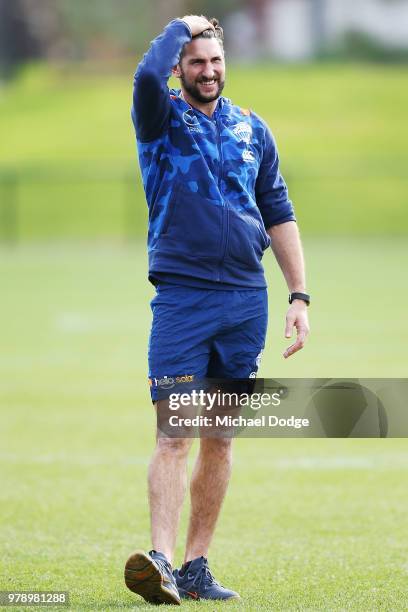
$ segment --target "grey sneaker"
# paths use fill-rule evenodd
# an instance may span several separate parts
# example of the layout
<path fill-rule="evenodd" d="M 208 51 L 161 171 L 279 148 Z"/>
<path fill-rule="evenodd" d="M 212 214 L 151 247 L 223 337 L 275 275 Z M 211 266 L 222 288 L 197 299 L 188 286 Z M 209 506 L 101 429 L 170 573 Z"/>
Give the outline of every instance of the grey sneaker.
<path fill-rule="evenodd" d="M 153 550 L 148 553 L 138 550 L 131 555 L 128 559 L 125 566 L 124 576 L 126 585 L 131 591 L 140 595 L 148 602 L 154 604 L 169 604 L 180 605 L 181 602 L 175 579 L 173 575 L 171 566 L 164 554 Z"/>
<path fill-rule="evenodd" d="M 202 556 L 193 560 L 185 565 L 179 570 L 174 570 L 173 574 L 175 577 L 180 596 L 185 599 L 192 599 L 223 600 L 240 599 L 239 594 L 220 585 L 213 577 L 209 568 L 207 559 Z"/>

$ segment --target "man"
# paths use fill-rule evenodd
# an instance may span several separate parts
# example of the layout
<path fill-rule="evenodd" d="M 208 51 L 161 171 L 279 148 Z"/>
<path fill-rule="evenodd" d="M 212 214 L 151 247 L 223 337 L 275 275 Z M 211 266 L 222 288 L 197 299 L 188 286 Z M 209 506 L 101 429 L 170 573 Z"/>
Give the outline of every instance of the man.
<path fill-rule="evenodd" d="M 173 20 L 154 41 L 138 67 L 135 77 L 132 115 L 137 137 L 139 158 L 149 211 L 149 277 L 158 291 L 152 302 L 153 321 L 149 345 L 149 374 L 152 397 L 158 411 L 166 399 L 159 399 L 159 393 L 169 386 L 169 379 L 192 380 L 208 376 L 227 379 L 255 378 L 264 346 L 267 320 L 266 284 L 260 259 L 270 243 L 286 279 L 292 298 L 286 321 L 286 337 L 291 337 L 293 328 L 297 328 L 297 339 L 284 353 L 285 359 L 303 347 L 308 331 L 303 255 L 292 206 L 279 170 L 279 161 L 274 140 L 266 124 L 253 112 L 234 106 L 230 100 L 221 96 L 225 79 L 223 33 L 216 20 L 209 21 L 202 15 Z M 186 462 L 192 438 L 158 436 L 156 448 L 149 469 L 149 493 L 153 549 L 148 555 L 139 550 L 129 557 L 125 569 L 125 580 L 128 587 L 152 603 L 180 603 L 180 597 L 225 600 L 240 597 L 237 593 L 218 584 L 210 572 L 207 560 L 209 546 L 226 491 L 231 470 L 231 438 L 202 438 L 190 485 L 191 509 L 184 563 L 180 570 L 171 571 L 180 514 L 187 483 Z M 181 91 L 168 91 L 167 81 L 171 73 L 180 79 Z"/>

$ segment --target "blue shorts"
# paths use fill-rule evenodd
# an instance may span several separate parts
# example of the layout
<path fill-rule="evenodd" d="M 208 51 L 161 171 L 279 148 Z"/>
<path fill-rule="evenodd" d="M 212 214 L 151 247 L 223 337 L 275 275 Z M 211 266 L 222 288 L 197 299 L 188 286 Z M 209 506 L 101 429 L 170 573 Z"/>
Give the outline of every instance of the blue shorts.
<path fill-rule="evenodd" d="M 265 344 L 268 314 L 267 289 L 215 290 L 168 284 L 157 285 L 156 294 L 151 303 L 153 318 L 148 350 L 150 388 L 153 401 L 157 400 L 159 390 L 171 387 L 165 379 L 183 383 L 197 379 L 209 378 L 234 379 L 255 378 L 260 362 Z"/>

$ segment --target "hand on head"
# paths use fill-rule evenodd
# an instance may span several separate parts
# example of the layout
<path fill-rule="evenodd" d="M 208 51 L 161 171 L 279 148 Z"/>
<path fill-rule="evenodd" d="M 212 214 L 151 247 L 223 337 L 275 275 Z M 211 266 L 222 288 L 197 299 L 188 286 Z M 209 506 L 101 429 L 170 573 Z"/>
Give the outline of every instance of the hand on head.
<path fill-rule="evenodd" d="M 202 16 L 192 15 L 185 15 L 182 19 L 189 27 L 192 33 L 192 37 L 197 36 L 206 30 L 210 29 L 215 30 L 214 26 L 208 21 L 206 17 Z"/>

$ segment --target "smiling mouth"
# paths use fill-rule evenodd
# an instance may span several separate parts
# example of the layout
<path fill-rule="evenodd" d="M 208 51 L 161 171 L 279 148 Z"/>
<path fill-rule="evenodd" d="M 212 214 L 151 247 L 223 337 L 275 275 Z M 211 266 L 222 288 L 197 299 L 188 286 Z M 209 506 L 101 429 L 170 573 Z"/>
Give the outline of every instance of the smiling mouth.
<path fill-rule="evenodd" d="M 200 84 L 204 86 L 210 86 L 215 85 L 217 81 L 214 78 L 213 80 L 207 81 L 201 81 Z"/>

